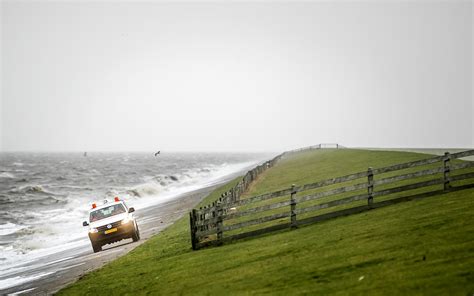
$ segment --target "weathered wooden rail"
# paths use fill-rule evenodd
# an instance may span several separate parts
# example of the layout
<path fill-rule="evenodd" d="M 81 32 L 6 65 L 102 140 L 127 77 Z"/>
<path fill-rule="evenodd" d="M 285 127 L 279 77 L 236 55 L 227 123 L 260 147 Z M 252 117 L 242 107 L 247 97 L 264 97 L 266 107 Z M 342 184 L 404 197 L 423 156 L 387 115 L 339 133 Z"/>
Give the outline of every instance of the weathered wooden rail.
<path fill-rule="evenodd" d="M 300 186 L 293 185 L 289 188 L 244 199 L 240 199 L 240 194 L 244 191 L 239 191 L 238 199 L 230 193 L 224 195 L 217 201 L 206 207 L 198 209 L 193 209 L 190 215 L 191 237 L 193 249 L 198 249 L 204 246 L 218 244 L 237 239 L 259 235 L 270 232 L 287 228 L 295 228 L 301 225 L 315 222 L 343 215 L 348 215 L 410 199 L 410 196 L 392 198 L 398 193 L 424 188 L 432 191 L 412 193 L 411 197 L 418 195 L 429 196 L 449 191 L 474 187 L 474 184 L 460 184 L 456 187 L 452 183 L 465 180 L 474 179 L 474 161 L 453 161 L 457 159 L 474 155 L 474 150 L 469 150 L 411 162 L 403 163 L 381 168 L 369 168 L 365 171 L 338 177 Z M 281 154 L 269 162 L 263 164 L 263 170 L 275 164 L 285 154 Z M 239 190 L 248 188 L 252 178 L 246 180 Z M 350 208 L 346 206 L 357 201 L 362 202 L 367 200 L 367 204 L 358 204 Z M 261 167 L 249 175 L 256 176 L 263 171 Z M 341 187 L 335 187 L 341 183 L 347 183 Z M 332 208 L 336 208 L 332 213 L 327 211 Z M 421 170 L 417 169 L 422 166 L 426 167 Z M 439 163 L 440 167 L 432 167 Z M 303 191 L 307 194 L 299 196 Z M 376 197 L 380 201 L 375 203 Z"/>

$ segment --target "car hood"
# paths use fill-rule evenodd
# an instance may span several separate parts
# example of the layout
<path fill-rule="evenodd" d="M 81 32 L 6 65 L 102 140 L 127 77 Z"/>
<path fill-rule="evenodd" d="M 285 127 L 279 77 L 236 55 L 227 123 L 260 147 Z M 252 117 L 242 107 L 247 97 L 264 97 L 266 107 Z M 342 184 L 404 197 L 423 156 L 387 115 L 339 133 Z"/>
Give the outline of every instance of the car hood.
<path fill-rule="evenodd" d="M 90 228 L 95 228 L 109 224 L 125 219 L 128 215 L 128 213 L 123 213 L 121 214 L 115 215 L 98 221 L 92 222 L 90 224 Z"/>

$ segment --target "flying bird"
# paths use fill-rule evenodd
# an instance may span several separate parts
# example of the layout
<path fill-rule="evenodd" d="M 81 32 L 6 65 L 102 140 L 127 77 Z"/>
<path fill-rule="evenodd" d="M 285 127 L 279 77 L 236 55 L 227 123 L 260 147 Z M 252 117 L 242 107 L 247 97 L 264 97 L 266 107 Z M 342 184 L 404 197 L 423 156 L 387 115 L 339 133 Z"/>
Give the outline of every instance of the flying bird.
<path fill-rule="evenodd" d="M 154 155 L 155 157 L 160 154 L 161 151 L 157 151 Z"/>

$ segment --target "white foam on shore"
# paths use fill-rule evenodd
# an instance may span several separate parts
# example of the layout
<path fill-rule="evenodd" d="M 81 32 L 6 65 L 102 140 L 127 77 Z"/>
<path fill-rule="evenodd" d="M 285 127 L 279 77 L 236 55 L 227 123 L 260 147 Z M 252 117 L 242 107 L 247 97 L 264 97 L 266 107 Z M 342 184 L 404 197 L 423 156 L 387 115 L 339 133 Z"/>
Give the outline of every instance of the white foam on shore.
<path fill-rule="evenodd" d="M 60 244 L 48 248 L 44 248 L 30 251 L 26 254 L 19 253 L 14 249 L 10 247 L 2 249 L 2 255 L 11 259 L 2 263 L 2 267 L 0 269 L 1 272 L 6 275 L 11 274 L 41 266 L 49 265 L 70 259 L 71 258 L 63 258 L 47 263 L 40 263 L 41 259 L 52 255 L 65 250 L 80 247 L 82 246 L 87 247 L 90 243 L 86 236 L 83 240 Z"/>
<path fill-rule="evenodd" d="M 87 229 L 81 225 L 86 218 L 87 209 L 82 201 L 76 200 L 70 200 L 65 208 L 48 210 L 38 213 L 38 224 L 29 226 L 32 230 L 32 234 L 18 241 L 13 248 L 1 248 L 1 257 L 5 258 L 0 269 L 1 273 L 14 275 L 17 271 L 29 269 L 42 259 L 65 250 L 80 247 L 87 248 L 90 244 L 87 234 Z M 143 196 L 122 195 L 128 204 L 138 210 L 169 201 L 183 194 L 222 182 L 231 175 L 253 166 L 257 162 L 245 162 L 237 164 L 223 164 L 219 166 L 204 170 L 200 173 L 192 171 L 188 172 L 188 177 L 178 175 L 178 181 L 165 187 L 160 187 L 155 184 L 145 183 L 137 187 L 156 186 L 155 190 L 142 190 Z M 0 233 L 10 234 L 22 229 L 21 227 L 12 223 L 8 223 L 0 229 Z M 12 278 L 24 283 L 29 279 L 14 277 Z M 59 262 L 67 259 L 60 259 L 53 262 Z"/>
<path fill-rule="evenodd" d="M 130 201 L 136 209 L 141 209 L 169 201 L 182 195 L 183 194 L 218 184 L 220 183 L 231 175 L 244 170 L 249 169 L 254 166 L 258 162 L 246 162 L 242 163 L 229 165 L 225 163 L 219 167 L 209 171 L 209 173 L 201 176 L 192 176 L 187 180 L 182 180 L 175 185 L 170 185 L 160 190 L 157 189 L 153 190 L 150 189 L 148 195 L 144 195 L 139 199 L 129 195 L 123 199 Z M 157 187 L 157 185 L 155 184 L 146 183 L 140 186 L 148 186 Z"/>
<path fill-rule="evenodd" d="M 0 235 L 8 235 L 13 234 L 18 237 L 13 243 L 7 246 L 0 246 L 0 272 L 3 277 L 11 276 L 0 280 L 0 289 L 22 284 L 37 279 L 52 273 L 41 274 L 33 276 L 18 276 L 19 272 L 29 273 L 28 271 L 41 266 L 50 265 L 71 259 L 71 252 L 63 252 L 77 248 L 81 252 L 91 249 L 86 227 L 82 227 L 82 221 L 86 220 L 89 207 L 94 200 L 80 197 L 75 199 L 73 195 L 58 196 L 68 202 L 58 205 L 61 207 L 52 207 L 38 211 L 29 210 L 21 214 L 31 218 L 26 226 L 18 225 L 9 222 L 0 226 Z M 239 163 L 211 165 L 199 168 L 194 168 L 172 175 L 158 175 L 166 179 L 166 184 L 161 184 L 155 180 L 156 176 L 146 179 L 143 184 L 139 184 L 132 187 L 119 187 L 114 183 L 111 187 L 111 192 L 105 194 L 109 199 L 116 194 L 127 201 L 127 205 L 135 207 L 138 212 L 142 209 L 172 200 L 186 193 L 217 184 L 227 180 L 236 173 L 252 167 L 259 161 L 248 161 Z M 41 187 L 33 187 L 30 183 L 16 190 L 24 190 L 32 188 L 32 195 L 44 192 L 50 194 Z M 131 190 L 135 190 L 135 194 L 127 193 Z M 72 185 L 61 185 L 57 186 L 69 186 L 74 189 Z M 112 250 L 108 252 L 121 251 L 119 250 Z M 151 176 L 154 171 L 150 171 Z"/>
<path fill-rule="evenodd" d="M 10 222 L 5 223 L 7 224 L 1 224 L 0 227 L 0 236 L 4 236 L 9 235 L 15 233 L 20 230 L 25 228 L 25 227 L 20 225 L 14 224 Z"/>

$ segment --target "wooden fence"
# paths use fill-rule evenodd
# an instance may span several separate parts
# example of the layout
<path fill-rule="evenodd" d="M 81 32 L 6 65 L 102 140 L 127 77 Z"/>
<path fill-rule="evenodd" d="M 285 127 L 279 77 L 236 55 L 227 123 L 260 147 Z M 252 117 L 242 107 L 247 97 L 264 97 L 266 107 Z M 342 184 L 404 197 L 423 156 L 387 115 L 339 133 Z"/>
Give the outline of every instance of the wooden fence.
<path fill-rule="evenodd" d="M 337 143 L 321 143 L 319 144 L 296 149 L 289 151 L 287 151 L 283 154 L 288 154 L 298 152 L 315 149 L 338 149 L 347 148 Z"/>
<path fill-rule="evenodd" d="M 298 152 L 317 149 L 329 149 L 333 148 L 338 149 L 346 148 L 336 143 L 334 144 L 328 144 L 322 143 L 320 144 L 306 147 L 288 151 L 282 153 L 278 155 L 272 159 L 261 164 L 246 173 L 242 180 L 227 192 L 223 193 L 219 199 L 208 205 L 200 208 L 200 210 L 208 208 L 215 207 L 219 203 L 230 203 L 239 200 L 241 195 L 246 192 L 251 183 L 262 173 L 267 169 L 274 166 L 280 160 L 287 155 Z"/>
<path fill-rule="evenodd" d="M 458 161 L 457 159 L 474 155 L 474 150 L 470 150 L 451 154 L 446 151 L 445 155 L 381 168 L 370 168 L 366 171 L 338 177 L 300 186 L 293 185 L 289 188 L 244 199 L 240 199 L 240 194 L 248 187 L 253 177 L 244 178 L 242 187 L 237 189 L 239 198 L 231 197 L 224 195 L 217 201 L 206 207 L 191 210 L 190 221 L 192 248 L 195 250 L 208 245 L 216 245 L 229 241 L 258 235 L 287 228 L 295 228 L 299 226 L 340 216 L 352 214 L 376 208 L 419 197 L 430 196 L 450 191 L 473 188 L 474 184 L 464 184 L 469 179 L 474 179 L 474 161 Z M 269 161 L 248 173 L 252 176 L 273 165 L 286 154 L 282 154 Z M 396 196 L 398 193 L 412 191 L 408 196 Z M 341 183 L 350 183 L 340 187 L 336 187 Z M 421 187 L 425 192 L 419 193 Z M 357 180 L 364 178 L 363 183 Z M 426 167 L 419 171 L 420 166 Z"/>

